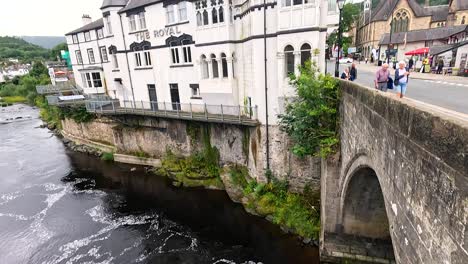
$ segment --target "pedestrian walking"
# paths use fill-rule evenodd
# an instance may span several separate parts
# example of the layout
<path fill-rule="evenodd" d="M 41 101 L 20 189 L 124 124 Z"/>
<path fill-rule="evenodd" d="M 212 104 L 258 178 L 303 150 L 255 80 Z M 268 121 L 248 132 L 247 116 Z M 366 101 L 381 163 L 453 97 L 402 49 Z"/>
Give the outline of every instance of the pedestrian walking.
<path fill-rule="evenodd" d="M 409 69 L 411 70 L 413 68 L 414 62 L 413 57 L 411 57 L 409 61 Z"/>
<path fill-rule="evenodd" d="M 350 70 L 350 81 L 353 81 L 357 79 L 357 70 L 356 65 L 357 64 L 353 63 Z"/>
<path fill-rule="evenodd" d="M 389 66 L 387 63 L 384 63 L 380 69 L 376 72 L 374 83 L 375 83 L 375 88 L 381 91 L 386 92 L 388 88 L 388 83 L 387 85 L 390 75 L 390 71 L 388 70 Z"/>
<path fill-rule="evenodd" d="M 441 57 L 438 61 L 437 67 L 437 71 L 436 74 L 442 74 L 443 69 L 444 65 L 444 61 Z"/>
<path fill-rule="evenodd" d="M 397 97 L 402 98 L 406 95 L 407 85 L 410 73 L 408 68 L 406 68 L 406 64 L 404 61 L 400 61 L 398 65 L 398 69 L 396 69 L 395 74 L 394 82 L 396 89 L 397 93 Z"/>
<path fill-rule="evenodd" d="M 348 80 L 350 80 L 350 74 L 349 69 L 350 68 L 346 67 L 341 75 L 341 79 Z"/>

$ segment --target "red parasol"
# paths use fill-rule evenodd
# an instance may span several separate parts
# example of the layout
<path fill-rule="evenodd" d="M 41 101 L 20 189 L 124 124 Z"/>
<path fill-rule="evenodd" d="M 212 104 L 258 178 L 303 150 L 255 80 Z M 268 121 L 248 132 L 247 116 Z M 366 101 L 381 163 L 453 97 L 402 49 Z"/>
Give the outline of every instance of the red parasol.
<path fill-rule="evenodd" d="M 425 48 L 420 48 L 412 51 L 406 52 L 405 55 L 421 55 L 428 54 L 429 52 L 429 48 L 427 47 L 423 47 Z"/>

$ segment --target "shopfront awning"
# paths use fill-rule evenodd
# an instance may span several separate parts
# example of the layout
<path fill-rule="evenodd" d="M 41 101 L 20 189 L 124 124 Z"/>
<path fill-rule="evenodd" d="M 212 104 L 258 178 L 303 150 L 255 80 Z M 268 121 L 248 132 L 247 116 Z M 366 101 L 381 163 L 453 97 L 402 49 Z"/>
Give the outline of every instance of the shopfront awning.
<path fill-rule="evenodd" d="M 425 48 L 420 48 L 412 51 L 406 52 L 405 55 L 413 56 L 414 55 L 422 55 L 429 54 L 429 48 L 427 47 L 423 47 Z"/>

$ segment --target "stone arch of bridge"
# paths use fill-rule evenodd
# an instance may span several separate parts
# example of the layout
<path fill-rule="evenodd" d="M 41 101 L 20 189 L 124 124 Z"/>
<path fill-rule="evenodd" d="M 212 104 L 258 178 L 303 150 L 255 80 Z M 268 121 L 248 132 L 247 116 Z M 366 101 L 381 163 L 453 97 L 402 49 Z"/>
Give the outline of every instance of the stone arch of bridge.
<path fill-rule="evenodd" d="M 339 221 L 341 230 L 344 234 L 374 239 L 381 239 L 391 242 L 391 236 L 390 227 L 391 219 L 388 218 L 388 213 L 389 204 L 386 198 L 384 185 L 383 187 L 381 179 L 383 172 L 373 169 L 377 168 L 366 154 L 358 154 L 355 158 L 351 160 L 343 173 L 340 184 L 341 196 L 339 216 Z"/>

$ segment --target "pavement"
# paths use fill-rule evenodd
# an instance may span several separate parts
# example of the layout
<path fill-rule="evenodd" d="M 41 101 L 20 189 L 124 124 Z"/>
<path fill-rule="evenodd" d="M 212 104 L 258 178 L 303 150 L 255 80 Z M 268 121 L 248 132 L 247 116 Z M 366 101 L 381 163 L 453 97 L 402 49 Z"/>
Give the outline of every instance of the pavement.
<path fill-rule="evenodd" d="M 415 73 L 411 73 L 406 96 L 410 99 L 453 111 L 453 114 L 465 117 L 468 115 L 468 78 L 455 76 L 429 74 Z M 357 63 L 358 76 L 355 82 L 372 89 L 374 88 L 374 83 L 375 73 L 379 67 L 369 64 Z M 333 75 L 335 66 L 334 61 L 327 61 L 327 71 Z M 340 75 L 344 68 L 345 67 L 350 67 L 350 64 L 342 64 L 340 67 Z M 394 70 L 390 70 L 393 77 L 394 75 Z M 395 92 L 390 90 L 388 91 Z"/>

